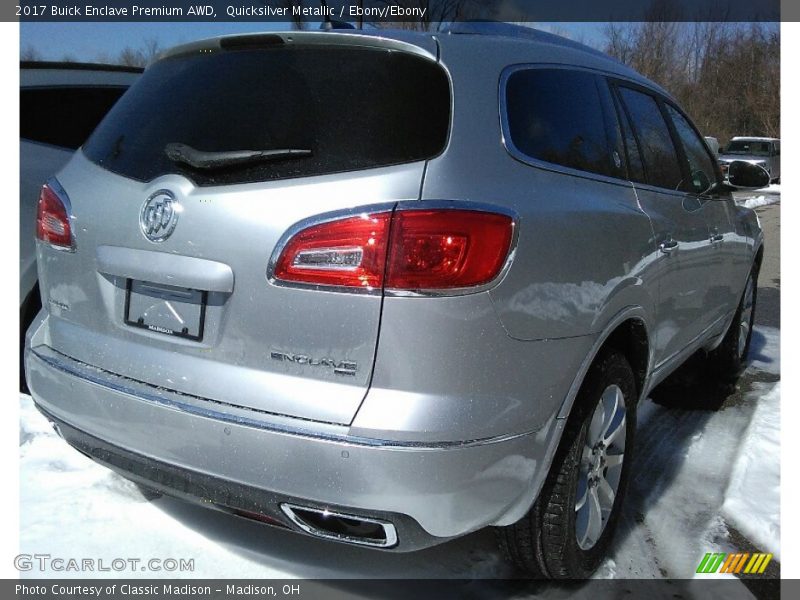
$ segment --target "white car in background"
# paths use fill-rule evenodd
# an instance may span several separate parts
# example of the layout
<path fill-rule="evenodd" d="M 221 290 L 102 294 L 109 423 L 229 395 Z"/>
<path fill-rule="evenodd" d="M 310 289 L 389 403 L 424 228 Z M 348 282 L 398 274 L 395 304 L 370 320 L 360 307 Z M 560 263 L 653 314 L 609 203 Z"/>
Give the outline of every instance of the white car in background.
<path fill-rule="evenodd" d="M 143 71 L 139 68 L 83 63 L 21 62 L 20 67 L 20 341 L 20 349 L 23 345 L 25 332 L 41 306 L 38 289 L 34 238 L 37 203 L 42 184 L 62 167 L 89 136 L 111 107 Z"/>

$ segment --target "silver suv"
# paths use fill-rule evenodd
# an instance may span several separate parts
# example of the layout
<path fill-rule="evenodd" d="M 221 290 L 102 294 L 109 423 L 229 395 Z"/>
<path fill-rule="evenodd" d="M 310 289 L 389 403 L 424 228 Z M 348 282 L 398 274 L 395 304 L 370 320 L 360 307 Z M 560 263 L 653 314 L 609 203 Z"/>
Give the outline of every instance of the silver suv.
<path fill-rule="evenodd" d="M 771 182 L 780 183 L 780 139 L 759 137 L 733 137 L 725 149 L 720 152 L 719 161 L 725 175 L 730 163 L 736 161 L 743 161 L 758 165 L 768 172 Z"/>
<path fill-rule="evenodd" d="M 635 436 L 637 403 L 691 355 L 701 350 L 721 376 L 736 376 L 748 351 L 763 237 L 754 212 L 735 206 L 714 158 L 693 124 L 665 91 L 609 57 L 566 40 L 525 29 L 461 24 L 442 34 L 299 32 L 223 37 L 177 47 L 148 68 L 69 163 L 41 192 L 38 220 L 38 265 L 45 308 L 27 334 L 26 368 L 34 401 L 67 441 L 85 454 L 150 488 L 263 522 L 322 538 L 388 550 L 416 550 L 489 526 L 498 527 L 513 559 L 531 575 L 585 577 L 601 562 L 620 514 Z M 737 185 L 763 185 L 764 171 L 742 162 L 730 174 Z"/>

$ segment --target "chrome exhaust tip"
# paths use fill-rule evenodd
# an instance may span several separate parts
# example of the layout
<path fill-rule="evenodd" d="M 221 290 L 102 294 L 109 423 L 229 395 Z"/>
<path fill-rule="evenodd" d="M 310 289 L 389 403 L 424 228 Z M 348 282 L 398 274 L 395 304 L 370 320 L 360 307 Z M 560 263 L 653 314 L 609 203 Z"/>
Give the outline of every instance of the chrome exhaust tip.
<path fill-rule="evenodd" d="M 372 518 L 340 513 L 327 510 L 283 503 L 279 506 L 283 512 L 294 524 L 307 533 L 317 537 L 364 546 L 379 548 L 389 548 L 395 546 L 398 541 L 396 529 L 392 523 Z"/>

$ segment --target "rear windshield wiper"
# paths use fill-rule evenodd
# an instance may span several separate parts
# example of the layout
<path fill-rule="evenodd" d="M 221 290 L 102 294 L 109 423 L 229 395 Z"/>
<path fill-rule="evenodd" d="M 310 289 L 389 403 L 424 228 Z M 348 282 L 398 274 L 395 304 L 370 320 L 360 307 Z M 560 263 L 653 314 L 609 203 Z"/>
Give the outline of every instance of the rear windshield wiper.
<path fill-rule="evenodd" d="M 164 149 L 166 155 L 172 161 L 186 164 L 197 169 L 215 169 L 267 161 L 306 157 L 311 156 L 311 149 L 287 149 L 253 150 L 215 151 L 201 151 L 182 143 L 168 143 Z"/>

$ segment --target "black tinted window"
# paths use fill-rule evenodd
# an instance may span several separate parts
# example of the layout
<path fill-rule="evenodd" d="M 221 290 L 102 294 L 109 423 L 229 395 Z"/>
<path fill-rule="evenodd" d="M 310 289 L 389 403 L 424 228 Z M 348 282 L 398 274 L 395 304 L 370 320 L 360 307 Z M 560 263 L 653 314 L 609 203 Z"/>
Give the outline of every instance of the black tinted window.
<path fill-rule="evenodd" d="M 677 190 L 681 188 L 683 178 L 675 148 L 667 125 L 656 101 L 652 96 L 627 88 L 621 87 L 620 92 L 624 103 L 631 118 L 632 122 L 642 155 L 648 183 L 657 186 Z"/>
<path fill-rule="evenodd" d="M 667 111 L 674 125 L 681 143 L 688 163 L 687 167 L 690 177 L 689 183 L 683 186 L 684 191 L 699 193 L 705 192 L 716 180 L 716 170 L 706 145 L 683 115 L 673 107 L 667 104 Z"/>
<path fill-rule="evenodd" d="M 613 135 L 614 128 L 606 124 L 605 115 L 596 77 L 590 73 L 560 69 L 531 69 L 515 71 L 508 79 L 506 90 L 506 102 L 509 134 L 513 145 L 524 154 L 536 159 L 580 170 L 612 176 L 622 176 L 620 155 L 613 156 L 615 140 L 609 140 L 609 135 Z"/>
<path fill-rule="evenodd" d="M 628 176 L 631 181 L 640 182 L 645 182 L 644 168 L 637 140 L 634 135 L 629 122 L 625 114 L 624 109 L 617 100 L 615 102 L 615 108 L 619 119 L 619 123 L 621 130 L 621 134 L 624 141 L 625 155 L 627 160 Z"/>
<path fill-rule="evenodd" d="M 432 158 L 443 150 L 449 129 L 450 96 L 448 79 L 442 68 L 429 60 L 401 52 L 364 48 L 279 46 L 268 48 L 249 48 L 167 58 L 149 68 L 86 144 L 84 151 L 89 158 L 109 170 L 146 182 L 166 173 L 181 173 L 201 185 L 251 182 L 364 169 Z M 164 147 L 175 142 L 206 152 L 245 150 L 310 149 L 311 155 L 204 170 L 169 160 Z"/>
<path fill-rule="evenodd" d="M 125 87 L 57 87 L 55 88 L 29 88 L 20 90 L 20 138 L 75 149 L 81 146 L 110 109 L 125 91 Z"/>

